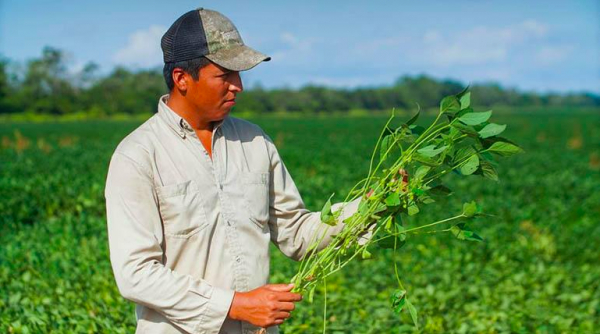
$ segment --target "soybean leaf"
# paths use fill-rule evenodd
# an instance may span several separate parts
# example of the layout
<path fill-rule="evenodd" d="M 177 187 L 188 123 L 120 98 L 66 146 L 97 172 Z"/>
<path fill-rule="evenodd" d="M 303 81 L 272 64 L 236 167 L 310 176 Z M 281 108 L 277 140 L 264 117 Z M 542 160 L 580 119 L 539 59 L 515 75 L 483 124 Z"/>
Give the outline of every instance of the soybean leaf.
<path fill-rule="evenodd" d="M 427 146 L 422 148 L 416 151 L 419 153 L 424 156 L 429 157 L 433 157 L 444 151 L 448 146 L 443 146 L 439 148 L 435 148 L 436 145 L 429 145 Z"/>
<path fill-rule="evenodd" d="M 364 248 L 361 254 L 362 259 L 368 259 L 372 258 L 372 254 L 365 248 Z"/>
<path fill-rule="evenodd" d="M 394 192 L 395 193 L 391 193 L 385 200 L 385 202 L 386 206 L 390 207 L 397 206 L 401 203 L 400 202 L 399 194 Z"/>
<path fill-rule="evenodd" d="M 483 241 L 483 238 L 474 232 L 469 230 L 465 229 L 465 225 L 464 223 L 460 223 L 460 224 L 455 225 L 450 228 L 450 232 L 458 239 L 461 240 L 476 241 L 480 242 Z"/>
<path fill-rule="evenodd" d="M 424 197 L 420 198 L 420 201 L 425 204 L 430 204 L 435 202 L 436 201 L 432 198 L 428 196 L 422 196 Z"/>
<path fill-rule="evenodd" d="M 425 165 L 433 167 L 436 167 L 440 165 L 440 163 L 439 163 L 433 159 L 430 158 L 417 153 L 413 157 L 414 160 L 419 162 Z"/>
<path fill-rule="evenodd" d="M 461 92 L 456 95 L 457 98 L 459 99 L 466 94 L 469 93 L 470 85 L 467 85 Z"/>
<path fill-rule="evenodd" d="M 387 208 L 387 206 L 383 203 L 379 202 L 377 205 L 377 206 L 374 211 L 375 214 L 386 210 Z"/>
<path fill-rule="evenodd" d="M 481 170 L 483 177 L 494 181 L 498 181 L 498 176 L 497 172 L 494 167 L 490 162 L 485 160 L 481 160 L 480 162 Z"/>
<path fill-rule="evenodd" d="M 382 233 L 381 232 L 382 236 L 377 242 L 377 246 L 380 248 L 387 249 L 392 249 L 394 248 L 399 249 L 405 245 L 406 241 L 405 239 L 406 239 L 405 235 L 403 234 L 398 235 L 394 235 L 387 233 Z M 404 238 L 401 238 L 401 236 L 404 236 Z"/>
<path fill-rule="evenodd" d="M 408 128 L 410 129 L 412 134 L 417 135 L 417 136 L 422 134 L 425 130 L 426 129 L 422 126 L 416 125 L 412 125 Z"/>
<path fill-rule="evenodd" d="M 460 103 L 456 96 L 448 96 L 444 98 L 443 98 L 440 104 L 440 112 L 444 113 L 449 112 L 455 112 L 460 110 Z"/>
<path fill-rule="evenodd" d="M 412 319 L 414 324 L 418 331 L 419 327 L 418 322 L 417 311 L 415 307 L 413 305 L 408 298 L 405 298 L 405 303 L 407 307 Z"/>
<path fill-rule="evenodd" d="M 415 214 L 419 213 L 419 209 L 417 205 L 414 203 L 413 203 L 409 205 L 407 211 L 408 211 L 408 215 L 411 216 L 415 215 Z"/>
<path fill-rule="evenodd" d="M 473 136 L 477 136 L 479 134 L 478 133 L 473 127 L 459 123 L 453 123 L 452 126 L 452 128 L 454 128 L 461 132 L 462 133 Z"/>
<path fill-rule="evenodd" d="M 516 154 L 524 152 L 521 148 L 513 144 L 506 142 L 501 142 L 500 141 L 493 143 L 486 151 L 491 152 L 497 154 L 501 156 L 510 156 Z"/>
<path fill-rule="evenodd" d="M 460 104 L 460 108 L 463 109 L 468 108 L 470 105 L 470 97 L 471 93 L 469 92 L 467 92 L 459 98 Z"/>
<path fill-rule="evenodd" d="M 333 197 L 333 193 L 324 205 L 321 211 L 321 221 L 326 224 L 332 226 L 336 226 L 337 222 L 334 215 L 331 211 L 331 198 Z"/>
<path fill-rule="evenodd" d="M 484 128 L 479 131 L 479 136 L 482 138 L 486 138 L 498 135 L 504 131 L 506 127 L 506 125 L 501 125 L 493 123 L 487 124 Z"/>
<path fill-rule="evenodd" d="M 431 167 L 427 166 L 420 166 L 417 170 L 414 175 L 414 178 L 421 180 L 424 178 L 431 169 Z"/>
<path fill-rule="evenodd" d="M 474 173 L 477 169 L 479 166 L 479 158 L 477 154 L 475 154 L 466 160 L 466 162 L 461 166 L 460 170 L 461 174 L 466 175 L 470 175 Z"/>
<path fill-rule="evenodd" d="M 469 113 L 473 113 L 474 111 L 471 107 L 467 107 L 462 109 L 454 115 L 458 118 L 459 118 L 464 115 Z"/>
<path fill-rule="evenodd" d="M 390 147 L 390 146 L 394 141 L 394 134 L 389 134 L 383 138 L 380 148 L 380 160 L 383 161 L 386 159 L 389 152 L 388 151 Z"/>
<path fill-rule="evenodd" d="M 451 193 L 452 195 L 452 190 L 449 188 L 441 184 L 440 184 L 431 188 L 429 191 L 430 194 L 436 196 L 449 196 Z"/>
<path fill-rule="evenodd" d="M 477 205 L 475 201 L 471 201 L 463 204 L 463 215 L 466 217 L 472 217 L 476 215 L 478 211 L 478 209 Z"/>
<path fill-rule="evenodd" d="M 393 294 L 391 295 L 390 299 L 392 306 L 393 311 L 397 314 L 400 314 L 405 304 L 406 291 L 398 289 L 399 290 L 395 290 Z"/>
<path fill-rule="evenodd" d="M 415 123 L 418 119 L 420 115 L 420 106 L 416 114 L 407 122 L 406 121 L 406 125 L 410 125 L 409 126 Z"/>
<path fill-rule="evenodd" d="M 488 111 L 484 112 L 476 112 L 468 113 L 460 117 L 459 118 L 460 121 L 468 125 L 477 125 L 487 121 L 491 116 L 492 115 L 492 111 Z"/>

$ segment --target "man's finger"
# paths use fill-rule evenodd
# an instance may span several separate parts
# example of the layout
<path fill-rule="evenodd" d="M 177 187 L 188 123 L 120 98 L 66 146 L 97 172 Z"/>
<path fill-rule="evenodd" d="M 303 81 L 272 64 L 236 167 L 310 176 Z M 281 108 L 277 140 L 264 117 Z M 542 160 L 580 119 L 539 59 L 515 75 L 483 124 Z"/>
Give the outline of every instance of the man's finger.
<path fill-rule="evenodd" d="M 287 293 L 282 293 L 278 295 L 278 300 L 284 302 L 297 302 L 302 300 L 302 295 L 295 293 L 289 292 L 285 292 Z"/>
<path fill-rule="evenodd" d="M 285 319 L 289 318 L 291 314 L 289 313 L 291 312 L 278 312 L 275 317 L 277 319 Z"/>
<path fill-rule="evenodd" d="M 284 311 L 289 312 L 294 310 L 295 308 L 295 307 L 294 303 L 290 302 L 281 302 L 283 303 L 279 303 L 278 307 L 280 311 Z"/>
<path fill-rule="evenodd" d="M 265 286 L 265 287 L 271 290 L 281 292 L 288 292 L 292 290 L 294 286 L 293 284 L 269 284 Z"/>

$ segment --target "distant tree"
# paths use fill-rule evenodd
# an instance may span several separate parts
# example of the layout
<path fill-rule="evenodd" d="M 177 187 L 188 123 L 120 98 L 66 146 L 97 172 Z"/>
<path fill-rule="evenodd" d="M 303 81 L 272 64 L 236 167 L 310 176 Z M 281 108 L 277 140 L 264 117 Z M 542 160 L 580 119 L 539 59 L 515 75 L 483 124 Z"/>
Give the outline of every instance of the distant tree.
<path fill-rule="evenodd" d="M 32 60 L 28 62 L 25 75 L 20 87 L 19 95 L 20 101 L 26 111 L 42 114 L 53 114 L 57 115 L 70 113 L 76 111 L 78 99 L 67 70 L 65 59 L 65 54 L 60 50 L 50 47 L 44 47 L 41 58 Z"/>

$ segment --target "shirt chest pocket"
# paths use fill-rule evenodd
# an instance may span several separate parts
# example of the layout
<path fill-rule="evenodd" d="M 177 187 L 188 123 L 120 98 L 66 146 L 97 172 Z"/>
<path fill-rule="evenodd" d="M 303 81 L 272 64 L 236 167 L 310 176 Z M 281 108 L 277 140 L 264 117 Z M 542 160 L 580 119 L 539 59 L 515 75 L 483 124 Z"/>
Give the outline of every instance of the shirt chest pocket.
<path fill-rule="evenodd" d="M 262 173 L 244 172 L 241 174 L 242 178 L 244 202 L 249 217 L 252 221 L 260 226 L 262 226 L 268 222 L 269 216 L 269 173 Z"/>
<path fill-rule="evenodd" d="M 157 193 L 159 201 L 159 206 L 161 217 L 163 221 L 165 235 L 180 238 L 187 238 L 195 234 L 205 227 L 208 223 L 203 206 L 203 202 L 200 189 L 195 181 L 192 180 L 182 183 L 162 187 L 157 189 Z"/>

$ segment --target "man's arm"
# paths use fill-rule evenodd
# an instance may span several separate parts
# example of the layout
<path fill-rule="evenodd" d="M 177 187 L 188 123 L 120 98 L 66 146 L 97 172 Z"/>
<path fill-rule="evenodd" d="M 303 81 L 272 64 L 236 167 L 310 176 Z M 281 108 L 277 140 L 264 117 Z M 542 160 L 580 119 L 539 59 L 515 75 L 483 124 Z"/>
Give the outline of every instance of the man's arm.
<path fill-rule="evenodd" d="M 198 280 L 188 275 L 182 275 L 165 267 L 162 262 L 163 253 L 160 243 L 162 229 L 157 199 L 154 191 L 150 168 L 143 165 L 120 153 L 115 153 L 110 164 L 105 192 L 106 198 L 108 232 L 111 263 L 117 285 L 121 294 L 127 299 L 156 310 L 176 325 L 189 333 L 218 333 L 229 311 L 235 291 L 216 288 L 202 280 Z"/>
<path fill-rule="evenodd" d="M 351 216 L 357 211 L 360 199 L 347 203 L 337 203 L 332 206 L 332 210 L 335 211 L 343 207 L 342 211 L 335 226 L 330 226 L 321 222 L 320 212 L 309 212 L 306 208 L 297 188 L 280 157 L 272 140 L 265 133 L 266 142 L 271 164 L 270 195 L 270 215 L 269 222 L 271 229 L 271 239 L 280 250 L 289 257 L 298 260 L 302 259 L 312 242 L 324 236 L 316 249 L 320 250 L 330 243 L 334 235 L 338 234 L 344 227 L 343 220 Z"/>

